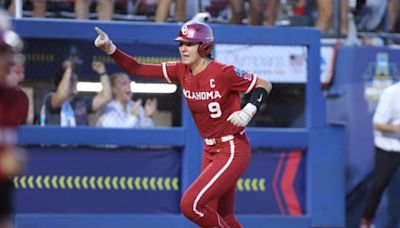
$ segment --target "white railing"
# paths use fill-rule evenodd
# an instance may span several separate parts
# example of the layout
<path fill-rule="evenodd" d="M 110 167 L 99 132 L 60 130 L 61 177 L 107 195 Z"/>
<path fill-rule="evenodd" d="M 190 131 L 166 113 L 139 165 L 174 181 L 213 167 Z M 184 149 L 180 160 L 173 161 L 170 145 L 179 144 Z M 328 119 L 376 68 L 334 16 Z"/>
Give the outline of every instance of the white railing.
<path fill-rule="evenodd" d="M 22 0 L 15 0 L 15 18 L 22 18 L 23 4 Z"/>

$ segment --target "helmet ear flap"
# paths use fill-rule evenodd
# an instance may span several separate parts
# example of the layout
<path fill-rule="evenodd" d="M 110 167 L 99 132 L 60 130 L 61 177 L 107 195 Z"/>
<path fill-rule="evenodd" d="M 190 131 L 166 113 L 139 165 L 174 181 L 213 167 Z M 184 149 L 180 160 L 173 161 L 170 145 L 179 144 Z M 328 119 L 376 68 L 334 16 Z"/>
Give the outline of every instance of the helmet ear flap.
<path fill-rule="evenodd" d="M 213 43 L 201 43 L 198 48 L 198 52 L 201 57 L 206 58 L 204 57 L 208 57 L 212 54 L 211 53 L 213 47 Z"/>

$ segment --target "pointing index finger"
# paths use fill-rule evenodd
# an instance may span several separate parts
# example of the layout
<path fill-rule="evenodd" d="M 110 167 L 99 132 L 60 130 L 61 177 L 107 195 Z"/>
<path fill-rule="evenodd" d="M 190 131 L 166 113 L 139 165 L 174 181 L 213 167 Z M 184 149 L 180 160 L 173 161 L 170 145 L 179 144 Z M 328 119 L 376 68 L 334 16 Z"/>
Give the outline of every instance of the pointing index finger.
<path fill-rule="evenodd" d="M 105 38 L 105 34 L 100 28 L 96 27 L 95 28 L 96 31 L 102 40 L 103 39 Z"/>

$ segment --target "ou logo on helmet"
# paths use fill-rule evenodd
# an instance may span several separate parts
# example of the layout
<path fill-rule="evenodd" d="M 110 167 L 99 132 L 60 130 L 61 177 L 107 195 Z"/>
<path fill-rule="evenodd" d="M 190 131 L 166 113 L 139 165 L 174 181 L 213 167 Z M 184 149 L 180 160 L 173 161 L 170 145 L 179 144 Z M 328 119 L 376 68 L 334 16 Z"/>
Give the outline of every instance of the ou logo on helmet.
<path fill-rule="evenodd" d="M 188 29 L 187 25 L 183 25 L 181 29 L 181 33 L 184 35 L 187 35 L 188 31 Z"/>

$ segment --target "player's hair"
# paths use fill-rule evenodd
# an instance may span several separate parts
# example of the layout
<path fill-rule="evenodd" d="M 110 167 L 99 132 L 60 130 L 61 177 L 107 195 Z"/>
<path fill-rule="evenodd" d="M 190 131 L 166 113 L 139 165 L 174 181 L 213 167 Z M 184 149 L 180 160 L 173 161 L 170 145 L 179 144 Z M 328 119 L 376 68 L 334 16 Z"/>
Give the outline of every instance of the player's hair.
<path fill-rule="evenodd" d="M 212 57 L 211 53 L 214 45 L 214 37 L 213 32 L 210 26 L 204 23 L 200 22 L 193 21 L 189 21 L 182 26 L 179 32 L 178 37 L 174 40 L 178 41 L 191 42 L 196 43 L 200 43 L 198 50 L 199 55 L 204 58 L 206 57 L 210 58 Z"/>

